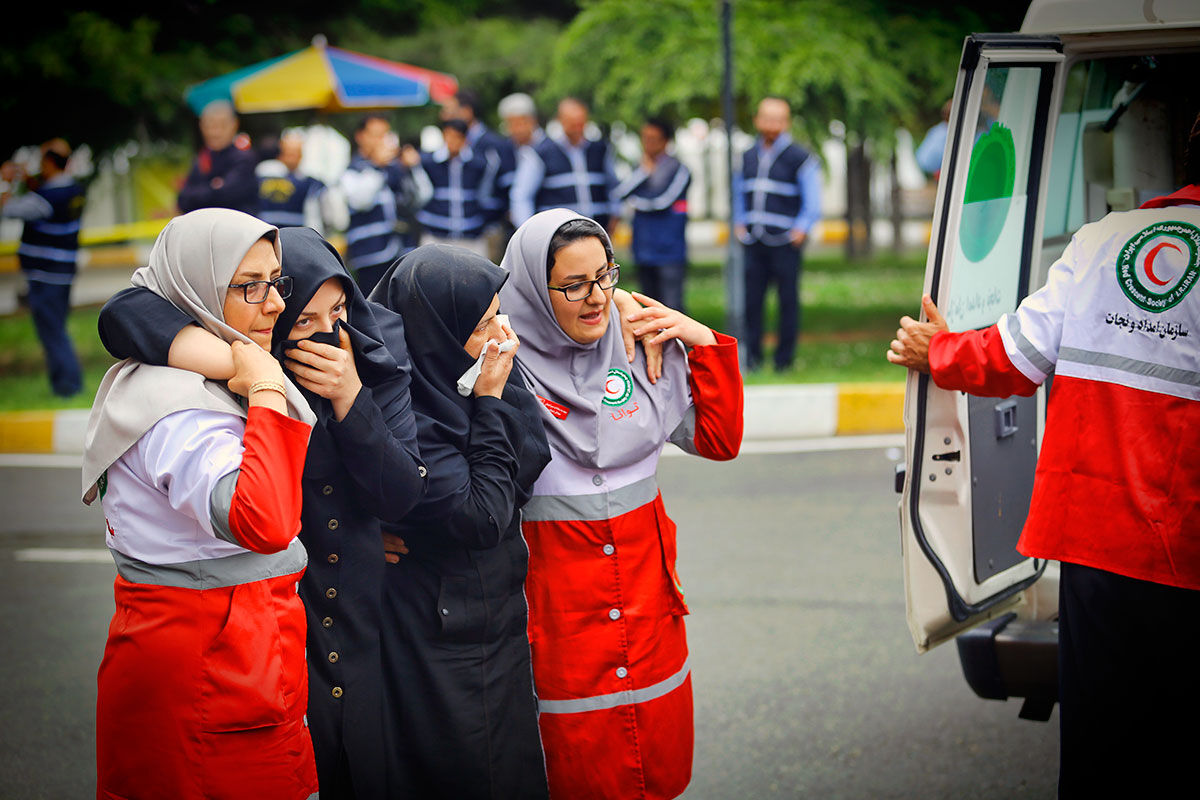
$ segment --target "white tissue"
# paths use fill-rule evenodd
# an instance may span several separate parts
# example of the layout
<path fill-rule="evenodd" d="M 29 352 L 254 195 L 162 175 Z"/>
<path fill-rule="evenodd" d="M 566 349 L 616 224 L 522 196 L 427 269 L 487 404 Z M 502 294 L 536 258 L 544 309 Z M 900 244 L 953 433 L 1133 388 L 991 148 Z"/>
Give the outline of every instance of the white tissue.
<path fill-rule="evenodd" d="M 516 340 L 508 339 L 502 342 L 491 338 L 482 349 L 480 355 L 474 364 L 458 379 L 457 390 L 460 395 L 466 397 L 473 392 L 475 383 L 481 373 L 483 361 L 491 344 L 497 344 L 501 353 L 507 352 L 513 349 L 517 344 Z"/>

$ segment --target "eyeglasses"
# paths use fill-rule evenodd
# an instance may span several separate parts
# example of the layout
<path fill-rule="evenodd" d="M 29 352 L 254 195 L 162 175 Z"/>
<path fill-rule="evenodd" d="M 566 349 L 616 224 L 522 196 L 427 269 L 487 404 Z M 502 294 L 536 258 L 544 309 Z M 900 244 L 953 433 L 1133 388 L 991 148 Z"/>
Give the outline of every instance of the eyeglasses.
<path fill-rule="evenodd" d="M 272 280 L 262 280 L 246 282 L 241 284 L 229 284 L 228 289 L 242 289 L 245 301 L 250 304 L 256 304 L 263 303 L 267 298 L 271 287 L 275 288 L 283 300 L 291 295 L 293 281 L 291 276 L 281 276 Z"/>
<path fill-rule="evenodd" d="M 594 286 L 598 286 L 602 290 L 606 291 L 612 289 L 617 285 L 619 278 L 620 265 L 614 263 L 610 269 L 599 276 L 594 280 L 577 282 L 563 287 L 547 286 L 550 290 L 563 292 L 566 300 L 570 302 L 582 301 L 591 294 Z"/>

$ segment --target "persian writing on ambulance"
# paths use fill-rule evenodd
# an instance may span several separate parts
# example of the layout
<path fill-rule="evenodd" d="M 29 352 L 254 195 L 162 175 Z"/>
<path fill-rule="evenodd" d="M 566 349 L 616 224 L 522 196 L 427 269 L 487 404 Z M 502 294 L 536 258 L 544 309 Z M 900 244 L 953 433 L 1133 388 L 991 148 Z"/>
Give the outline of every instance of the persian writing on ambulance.
<path fill-rule="evenodd" d="M 1189 334 L 1188 328 L 1182 323 L 1140 318 L 1128 313 L 1119 313 L 1109 312 L 1104 315 L 1105 324 L 1114 325 L 1129 333 L 1140 332 L 1151 336 L 1156 335 L 1161 339 L 1169 339 L 1173 341 L 1181 337 L 1186 338 Z"/>

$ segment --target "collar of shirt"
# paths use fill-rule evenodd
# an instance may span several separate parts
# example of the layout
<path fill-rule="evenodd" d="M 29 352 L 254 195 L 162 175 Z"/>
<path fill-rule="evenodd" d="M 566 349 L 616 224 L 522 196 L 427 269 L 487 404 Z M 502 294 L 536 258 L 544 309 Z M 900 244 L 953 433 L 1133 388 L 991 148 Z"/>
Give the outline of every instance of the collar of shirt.
<path fill-rule="evenodd" d="M 52 188 L 69 185 L 75 182 L 74 181 L 73 177 L 65 173 L 61 173 L 47 180 L 41 185 L 45 188 Z"/>
<path fill-rule="evenodd" d="M 475 145 L 487 130 L 486 126 L 481 122 L 476 119 L 469 127 L 466 136 L 467 143 L 470 145 Z"/>
<path fill-rule="evenodd" d="M 442 163 L 450 159 L 450 155 L 446 146 L 442 145 L 440 148 L 432 153 L 432 159 L 438 163 Z M 464 162 L 471 160 L 474 155 L 472 150 L 469 145 L 465 145 L 460 151 L 457 159 Z"/>
<path fill-rule="evenodd" d="M 760 135 L 757 146 L 761 155 L 779 152 L 786 148 L 792 142 L 792 138 L 788 132 L 782 132 L 769 147 Z"/>

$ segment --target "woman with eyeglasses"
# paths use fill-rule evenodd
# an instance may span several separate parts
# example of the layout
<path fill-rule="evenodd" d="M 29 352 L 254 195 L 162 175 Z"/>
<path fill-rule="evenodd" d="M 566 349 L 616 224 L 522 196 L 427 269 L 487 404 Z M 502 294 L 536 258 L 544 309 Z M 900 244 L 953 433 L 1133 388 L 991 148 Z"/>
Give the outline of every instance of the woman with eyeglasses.
<path fill-rule="evenodd" d="M 83 470 L 84 501 L 100 500 L 107 528 L 106 540 L 118 568 L 114 586 L 115 610 L 97 680 L 97 796 L 103 798 L 308 798 L 318 787 L 306 715 L 305 613 L 295 587 L 306 567 L 306 551 L 296 537 L 302 512 L 299 483 L 314 415 L 267 350 L 282 307 L 277 229 L 243 213 L 225 209 L 203 209 L 171 220 L 156 240 L 147 265 L 134 273 L 133 283 L 210 333 L 231 355 L 228 380 L 214 381 L 192 372 L 125 360 L 111 367 L 100 386 L 88 421 Z"/>
<path fill-rule="evenodd" d="M 682 792 L 690 781 L 693 743 L 692 694 L 683 616 L 688 613 L 676 571 L 675 525 L 667 515 L 654 477 L 661 448 L 669 441 L 691 453 L 722 461 L 737 456 L 742 434 L 742 386 L 735 341 L 645 296 L 633 294 L 646 307 L 625 317 L 649 345 L 664 345 L 661 375 L 647 375 L 644 352 L 629 363 L 613 298 L 619 274 L 607 233 L 596 222 L 562 208 L 533 215 L 512 237 L 502 264 L 511 275 L 500 291 L 501 306 L 523 338 L 518 365 L 539 402 L 553 458 L 539 478 L 522 513 L 522 531 L 531 551 L 526 588 L 535 683 L 551 796 L 573 798 L 673 798 Z"/>
<path fill-rule="evenodd" d="M 250 304 L 283 294 L 289 300 L 265 343 L 300 389 L 317 419 L 308 445 L 302 480 L 303 507 L 299 537 L 309 553 L 309 566 L 298 587 L 307 612 L 309 679 L 308 715 L 322 798 L 388 798 L 380 635 L 382 582 L 385 568 L 380 521 L 394 522 L 404 517 L 424 494 L 426 469 L 418 457 L 415 424 L 409 393 L 409 367 L 401 330 L 399 346 L 385 347 L 375 313 L 395 316 L 366 302 L 332 246 L 309 228 L 284 228 L 280 232 L 283 272 L 270 291 L 263 280 L 229 288 L 244 291 Z M 168 363 L 219 377 L 231 368 L 229 347 L 147 292 L 126 292 L 110 300 L 100 316 L 102 339 L 113 355 L 133 355 L 149 362 Z"/>

